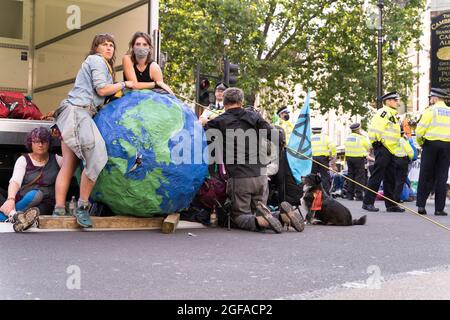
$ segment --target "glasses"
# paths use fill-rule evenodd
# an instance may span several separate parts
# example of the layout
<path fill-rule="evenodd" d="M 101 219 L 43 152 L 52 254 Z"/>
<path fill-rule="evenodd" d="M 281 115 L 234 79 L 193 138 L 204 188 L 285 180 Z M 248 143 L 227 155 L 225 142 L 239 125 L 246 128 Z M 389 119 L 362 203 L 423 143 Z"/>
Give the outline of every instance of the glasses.
<path fill-rule="evenodd" d="M 33 139 L 32 143 L 37 144 L 43 144 L 44 145 L 50 143 L 48 141 L 34 140 Z"/>

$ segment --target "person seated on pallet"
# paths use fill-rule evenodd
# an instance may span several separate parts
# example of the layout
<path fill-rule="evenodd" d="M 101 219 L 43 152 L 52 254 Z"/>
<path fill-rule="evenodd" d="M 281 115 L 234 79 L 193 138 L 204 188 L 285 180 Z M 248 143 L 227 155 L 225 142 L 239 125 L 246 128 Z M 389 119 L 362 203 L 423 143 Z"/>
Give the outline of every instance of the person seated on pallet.
<path fill-rule="evenodd" d="M 268 140 L 272 140 L 272 126 L 264 120 L 260 114 L 251 110 L 243 108 L 244 94 L 240 88 L 228 88 L 223 92 L 225 112 L 207 123 L 205 127 L 207 137 L 209 142 L 210 153 L 214 155 L 210 158 L 213 163 L 224 163 L 229 177 L 227 185 L 227 193 L 232 202 L 231 215 L 231 221 L 232 227 L 252 231 L 261 231 L 268 229 L 280 234 L 283 230 L 283 224 L 293 226 L 298 232 L 303 230 L 299 215 L 288 202 L 282 202 L 280 213 L 272 213 L 266 205 L 268 194 L 268 180 L 265 163 L 261 160 L 263 155 L 261 151 L 262 144 L 261 137 L 266 136 Z"/>
<path fill-rule="evenodd" d="M 10 180 L 8 189 L 7 198 L 0 208 L 0 221 L 9 221 L 15 224 L 13 227 L 16 232 L 21 232 L 28 229 L 33 225 L 40 214 L 51 214 L 55 203 L 55 181 L 63 161 L 62 157 L 58 155 L 49 153 L 49 149 L 51 146 L 51 135 L 48 129 L 42 127 L 33 129 L 28 135 L 27 133 L 26 146 L 30 152 L 19 157 L 15 164 L 13 174 Z"/>
<path fill-rule="evenodd" d="M 208 121 L 213 119 L 224 112 L 224 110 L 223 95 L 224 91 L 229 87 L 223 83 L 220 82 L 216 85 L 215 90 L 215 100 L 216 98 L 215 104 L 211 104 L 208 108 L 210 109 L 204 109 L 204 110 L 199 119 L 200 122 L 204 127 Z"/>
<path fill-rule="evenodd" d="M 153 61 L 152 52 L 153 48 L 150 36 L 144 32 L 136 32 L 133 36 L 129 44 L 129 48 L 127 54 L 122 58 L 124 81 L 130 80 L 135 83 L 134 89 L 156 89 L 161 93 L 168 93 L 173 95 L 171 88 L 166 84 L 164 83 L 161 69 L 157 62 Z"/>

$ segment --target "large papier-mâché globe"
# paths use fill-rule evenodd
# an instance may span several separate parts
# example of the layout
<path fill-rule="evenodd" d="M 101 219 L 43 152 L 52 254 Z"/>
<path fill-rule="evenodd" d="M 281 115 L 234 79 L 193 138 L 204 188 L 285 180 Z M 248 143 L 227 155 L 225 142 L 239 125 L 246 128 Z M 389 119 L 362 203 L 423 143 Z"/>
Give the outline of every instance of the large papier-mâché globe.
<path fill-rule="evenodd" d="M 202 158 L 203 151 L 207 147 L 206 140 L 202 127 L 191 109 L 173 96 L 153 92 L 149 90 L 127 92 L 123 97 L 109 103 L 98 113 L 94 119 L 106 143 L 108 155 L 108 162 L 99 177 L 92 195 L 93 200 L 108 205 L 115 214 L 148 217 L 158 214 L 169 214 L 188 207 L 207 175 L 207 164 Z"/>

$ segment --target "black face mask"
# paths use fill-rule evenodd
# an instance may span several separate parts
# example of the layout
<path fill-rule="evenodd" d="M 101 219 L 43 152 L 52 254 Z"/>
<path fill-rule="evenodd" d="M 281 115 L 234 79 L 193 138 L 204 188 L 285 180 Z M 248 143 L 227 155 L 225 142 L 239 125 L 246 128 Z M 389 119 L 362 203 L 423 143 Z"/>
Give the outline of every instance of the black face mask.
<path fill-rule="evenodd" d="M 290 116 L 288 115 L 284 115 L 283 118 L 286 122 L 287 121 L 290 119 Z"/>

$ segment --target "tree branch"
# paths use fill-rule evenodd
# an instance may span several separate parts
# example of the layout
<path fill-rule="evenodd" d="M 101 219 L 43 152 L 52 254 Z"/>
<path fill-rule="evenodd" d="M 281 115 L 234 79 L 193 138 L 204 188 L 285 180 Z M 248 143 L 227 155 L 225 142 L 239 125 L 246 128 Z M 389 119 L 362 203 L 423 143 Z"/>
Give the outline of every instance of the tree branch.
<path fill-rule="evenodd" d="M 291 20 L 288 18 L 285 22 L 279 35 L 275 41 L 272 47 L 267 54 L 265 60 L 267 60 L 267 57 L 272 55 L 275 50 L 275 48 L 280 44 L 278 43 L 282 42 L 282 39 Z"/>
<path fill-rule="evenodd" d="M 263 39 L 265 40 L 267 37 L 270 26 L 272 22 L 273 15 L 275 11 L 276 7 L 276 2 L 271 0 L 269 10 L 264 23 Z M 258 50 L 257 56 L 257 60 L 260 60 L 263 52 L 264 46 L 263 44 Z"/>
<path fill-rule="evenodd" d="M 272 61 L 275 60 L 278 55 L 283 51 L 285 47 L 293 41 L 296 35 L 298 30 L 303 28 L 304 24 L 302 23 L 303 24 L 298 24 L 295 28 L 293 33 L 289 36 L 287 40 L 283 43 L 281 45 L 278 49 L 274 50 L 277 43 L 275 43 L 272 49 L 266 56 L 264 60 L 268 61 Z M 302 21 L 306 23 L 318 16 L 318 15 L 322 13 L 323 12 L 315 12 L 312 16 Z M 335 2 L 337 2 L 337 0 L 331 0 L 329 3 L 330 5 Z M 277 40 L 281 38 L 282 37 L 281 33 L 280 36 Z"/>

